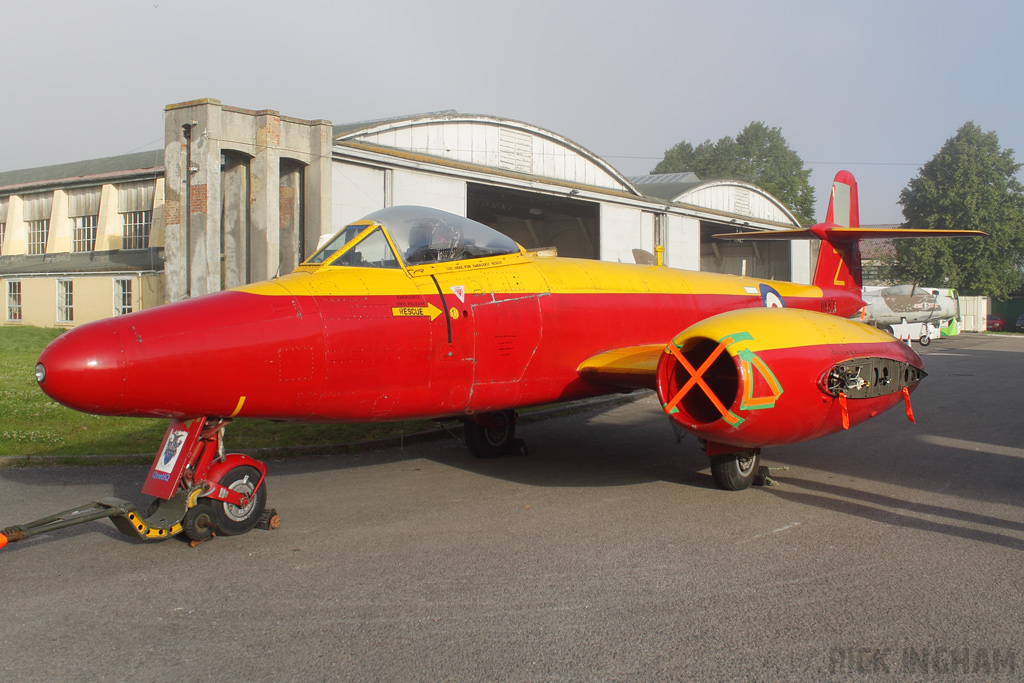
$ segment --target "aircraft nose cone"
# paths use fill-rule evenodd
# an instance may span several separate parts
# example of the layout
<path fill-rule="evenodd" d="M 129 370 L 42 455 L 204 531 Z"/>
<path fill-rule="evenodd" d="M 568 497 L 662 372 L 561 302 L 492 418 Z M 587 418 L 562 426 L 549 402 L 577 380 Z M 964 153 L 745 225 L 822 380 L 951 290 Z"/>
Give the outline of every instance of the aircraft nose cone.
<path fill-rule="evenodd" d="M 126 376 L 124 352 L 117 331 L 106 322 L 100 321 L 68 331 L 45 348 L 39 358 L 36 370 L 36 377 L 40 387 L 46 394 L 63 405 L 85 412 L 101 414 L 115 414 L 119 411 L 123 396 Z"/>

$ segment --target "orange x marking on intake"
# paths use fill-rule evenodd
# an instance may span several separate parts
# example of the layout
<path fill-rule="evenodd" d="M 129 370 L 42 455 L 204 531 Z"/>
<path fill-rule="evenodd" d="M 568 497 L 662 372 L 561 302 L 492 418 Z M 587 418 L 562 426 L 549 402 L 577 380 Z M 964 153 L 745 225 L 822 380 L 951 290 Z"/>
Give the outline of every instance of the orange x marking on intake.
<path fill-rule="evenodd" d="M 717 358 L 728 346 L 727 342 L 731 343 L 731 337 L 722 340 L 716 348 L 701 365 L 699 369 L 695 370 L 692 365 L 674 344 L 670 344 L 668 348 L 673 355 L 690 375 L 689 379 L 665 407 L 666 413 L 671 413 L 678 405 L 694 384 L 698 385 L 726 421 L 732 425 L 738 424 L 737 420 L 742 421 L 731 414 L 714 393 L 703 379 L 703 375 Z"/>

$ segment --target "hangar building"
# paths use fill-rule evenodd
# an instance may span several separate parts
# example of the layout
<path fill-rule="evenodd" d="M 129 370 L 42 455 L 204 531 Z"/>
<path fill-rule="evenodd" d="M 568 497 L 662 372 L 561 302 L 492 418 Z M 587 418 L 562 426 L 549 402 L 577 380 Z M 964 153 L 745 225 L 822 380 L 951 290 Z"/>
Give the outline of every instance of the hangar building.
<path fill-rule="evenodd" d="M 796 227 L 797 221 L 781 202 L 751 184 L 727 181 L 701 182 L 691 174 L 626 178 L 603 159 L 561 135 L 530 124 L 497 117 L 446 111 L 341 125 L 286 117 L 273 110 L 249 111 L 206 99 L 166 106 L 164 149 L 0 174 L 0 278 L 5 295 L 4 325 L 71 326 L 268 278 L 288 272 L 315 250 L 320 240 L 372 211 L 392 205 L 417 204 L 442 209 L 487 223 L 528 248 L 556 247 L 559 255 L 633 263 L 635 248 L 651 252 L 661 245 L 669 266 L 808 282 L 810 275 L 808 244 L 724 243 L 710 237 L 717 232 Z"/>

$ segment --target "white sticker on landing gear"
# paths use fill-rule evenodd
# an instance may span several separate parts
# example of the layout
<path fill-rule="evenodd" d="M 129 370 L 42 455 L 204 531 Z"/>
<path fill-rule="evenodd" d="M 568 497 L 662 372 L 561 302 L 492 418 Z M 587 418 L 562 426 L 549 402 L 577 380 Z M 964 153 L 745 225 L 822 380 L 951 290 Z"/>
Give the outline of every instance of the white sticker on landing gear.
<path fill-rule="evenodd" d="M 175 430 L 170 433 L 166 443 L 165 447 L 156 464 L 155 470 L 165 473 L 170 473 L 174 468 L 175 463 L 180 455 L 186 440 L 188 434 L 188 430 Z"/>

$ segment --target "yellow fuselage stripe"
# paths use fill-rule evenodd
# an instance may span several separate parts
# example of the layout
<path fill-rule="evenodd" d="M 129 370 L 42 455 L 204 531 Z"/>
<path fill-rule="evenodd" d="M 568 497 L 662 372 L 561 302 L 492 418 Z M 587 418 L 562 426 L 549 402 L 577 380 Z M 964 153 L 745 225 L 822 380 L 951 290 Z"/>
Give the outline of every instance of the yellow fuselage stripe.
<path fill-rule="evenodd" d="M 262 295 L 361 296 L 396 296 L 425 293 L 434 287 L 429 276 L 436 278 L 446 293 L 448 286 L 463 286 L 466 295 L 514 293 L 525 294 L 585 294 L 589 293 L 722 295 L 761 298 L 757 286 L 766 282 L 783 297 L 821 298 L 822 290 L 815 286 L 695 271 L 686 271 L 660 266 L 641 266 L 589 260 L 541 257 L 533 254 L 516 254 L 498 257 L 420 266 L 411 270 L 323 266 L 315 268 L 302 266 L 294 272 L 276 280 L 241 286 L 238 290 Z"/>

